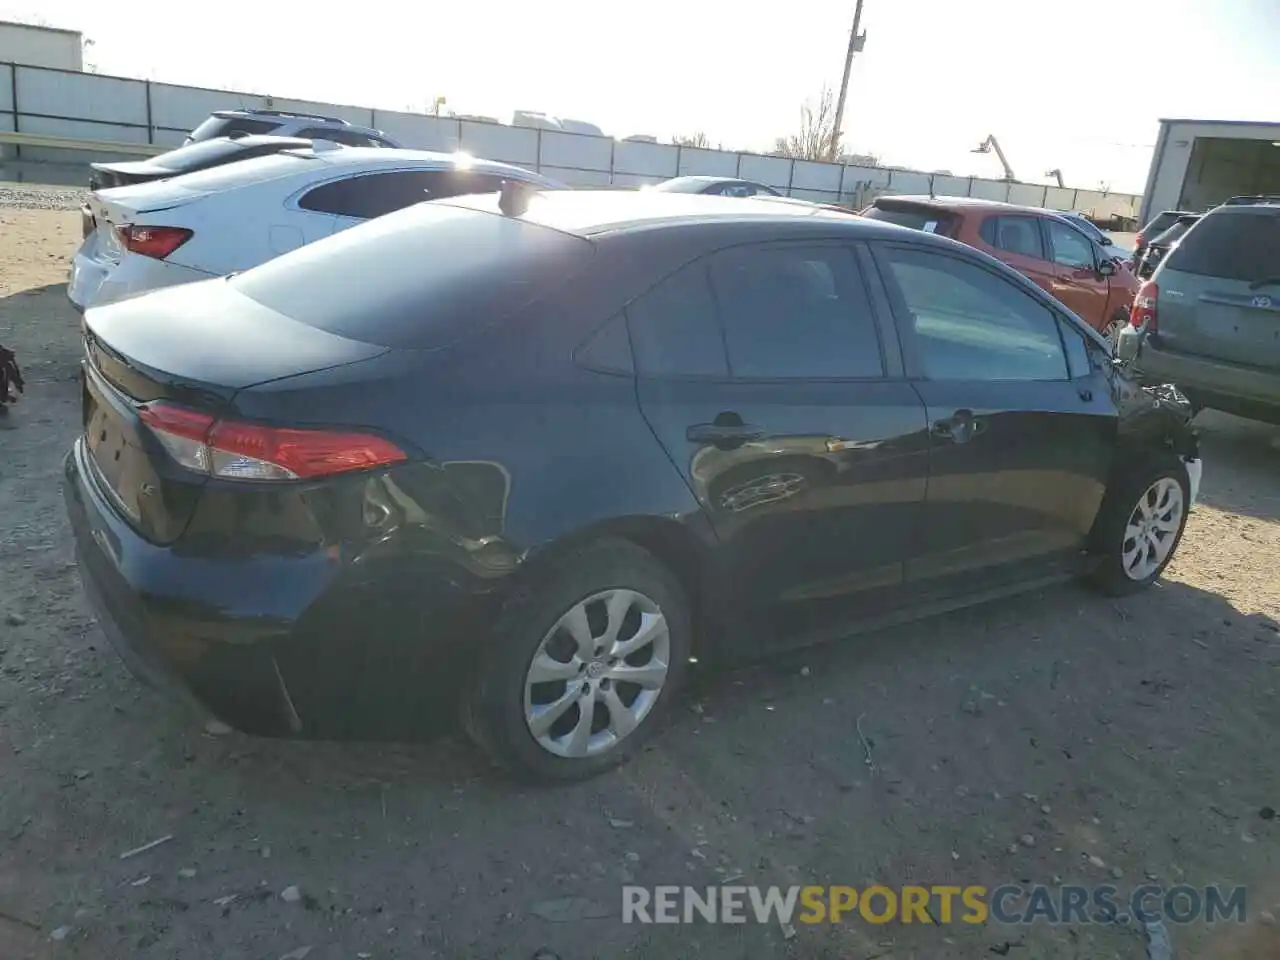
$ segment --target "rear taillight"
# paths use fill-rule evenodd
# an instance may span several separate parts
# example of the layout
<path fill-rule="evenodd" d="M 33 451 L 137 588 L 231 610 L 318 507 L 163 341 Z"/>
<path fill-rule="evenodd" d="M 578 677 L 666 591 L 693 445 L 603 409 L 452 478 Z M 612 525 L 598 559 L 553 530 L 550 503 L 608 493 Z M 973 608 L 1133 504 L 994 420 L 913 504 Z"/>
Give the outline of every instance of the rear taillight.
<path fill-rule="evenodd" d="M 1159 287 L 1155 282 L 1148 280 L 1139 287 L 1132 304 L 1129 324 L 1134 328 L 1140 330 L 1145 328 L 1148 333 L 1155 333 L 1158 327 L 1157 312 L 1157 305 L 1159 294 Z"/>
<path fill-rule="evenodd" d="M 183 228 L 160 226 L 126 225 L 117 228 L 116 232 L 122 246 L 130 252 L 158 259 L 165 259 L 191 238 L 193 231 Z"/>
<path fill-rule="evenodd" d="M 176 462 L 195 472 L 225 479 L 258 481 L 311 479 L 405 462 L 407 455 L 393 443 L 379 437 L 354 432 L 283 428 L 226 420 L 158 401 L 139 408 L 141 418 Z"/>

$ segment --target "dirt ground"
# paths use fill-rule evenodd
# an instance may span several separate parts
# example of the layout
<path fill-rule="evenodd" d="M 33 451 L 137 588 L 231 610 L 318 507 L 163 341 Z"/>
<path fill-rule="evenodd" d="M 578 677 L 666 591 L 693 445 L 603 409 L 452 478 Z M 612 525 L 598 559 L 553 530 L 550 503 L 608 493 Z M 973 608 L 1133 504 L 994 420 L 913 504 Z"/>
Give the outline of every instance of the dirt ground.
<path fill-rule="evenodd" d="M 169 958 L 492 958 L 582 960 L 607 957 L 700 958 L 1145 958 L 1141 925 L 866 925 L 623 925 L 621 884 L 710 884 L 739 873 L 748 884 L 1070 883 L 1248 885 L 1248 924 L 1170 926 L 1176 957 L 1280 957 L 1280 823 L 1264 809 L 1280 807 L 1280 632 L 1280 429 L 1223 416 L 1203 415 L 1204 489 L 1178 556 L 1158 588 L 1118 603 L 1071 585 L 702 680 L 666 730 L 635 764 L 594 782 L 562 789 L 523 790 L 488 774 L 460 739 L 423 746 L 296 744 L 208 734 L 190 716 L 134 681 L 105 642 L 81 594 L 59 492 L 61 459 L 78 431 L 77 322 L 62 287 L 79 232 L 75 212 L 0 209 L 0 342 L 17 350 L 30 384 L 0 427 L 0 957 Z M 120 854 L 164 837 L 170 840 L 127 859 Z"/>

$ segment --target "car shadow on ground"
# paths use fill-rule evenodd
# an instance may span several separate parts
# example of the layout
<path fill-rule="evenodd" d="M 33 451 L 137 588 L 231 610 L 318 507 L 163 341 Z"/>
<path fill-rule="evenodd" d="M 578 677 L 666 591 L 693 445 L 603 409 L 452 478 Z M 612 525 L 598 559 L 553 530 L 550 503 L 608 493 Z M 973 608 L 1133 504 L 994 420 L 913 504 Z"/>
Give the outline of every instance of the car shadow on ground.
<path fill-rule="evenodd" d="M 630 765 L 592 782 L 550 789 L 524 787 L 491 772 L 460 737 L 419 746 L 287 742 L 202 735 L 174 710 L 147 693 L 127 707 L 127 755 L 144 756 L 147 780 L 160 778 L 167 815 L 152 832 L 180 834 L 180 846 L 160 856 L 168 871 L 198 859 L 202 878 L 184 887 L 183 899 L 247 898 L 235 910 L 253 910 L 254 884 L 213 864 L 272 848 L 271 875 L 309 877 L 308 907 L 319 925 L 351 911 L 381 911 L 358 900 L 362 888 L 403 889 L 393 910 L 450 911 L 452 929 L 486 929 L 503 916 L 525 918 L 512 940 L 534 951 L 555 928 L 529 916 L 532 901 L 584 896 L 614 911 L 621 883 L 710 883 L 738 873 L 760 884 L 964 882 L 993 886 L 1018 880 L 1093 882 L 1086 854 L 1139 879 L 1145 870 L 1166 877 L 1262 883 L 1268 863 L 1265 845 L 1239 848 L 1237 836 L 1272 828 L 1255 814 L 1280 788 L 1266 749 L 1280 716 L 1273 696 L 1280 645 L 1275 623 L 1244 616 L 1220 596 L 1177 582 L 1165 582 L 1141 595 L 1115 602 L 1072 584 L 698 678 L 656 740 Z M 611 956 L 641 944 L 643 955 L 671 955 L 679 939 L 669 930 L 614 925 L 600 932 Z M 899 941 L 925 946 L 940 936 L 894 926 Z M 122 887 L 138 870 L 112 863 Z M 1035 850 L 1019 845 L 1018 837 L 1037 837 Z"/>
<path fill-rule="evenodd" d="M 1199 434 L 1205 474 L 1202 502 L 1217 509 L 1272 521 L 1280 520 L 1280 426 L 1241 418 L 1215 411 L 1203 411 L 1193 422 Z"/>

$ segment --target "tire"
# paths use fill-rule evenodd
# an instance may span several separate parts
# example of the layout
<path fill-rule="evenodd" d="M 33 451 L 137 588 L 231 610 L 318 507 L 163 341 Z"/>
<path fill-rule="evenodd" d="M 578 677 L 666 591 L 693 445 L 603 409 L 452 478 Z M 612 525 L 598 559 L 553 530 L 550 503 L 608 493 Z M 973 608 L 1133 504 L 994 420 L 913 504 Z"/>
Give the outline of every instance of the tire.
<path fill-rule="evenodd" d="M 1184 530 L 1189 509 L 1190 483 L 1184 462 L 1172 453 L 1163 452 L 1120 467 L 1107 492 L 1093 530 L 1092 546 L 1101 563 L 1091 575 L 1095 585 L 1111 596 L 1126 596 L 1146 588 L 1157 579 L 1175 554 Z M 1128 540 L 1131 517 L 1137 527 L 1147 523 L 1159 545 L 1152 543 L 1140 556 L 1141 564 L 1127 564 L 1125 549 L 1142 548 L 1142 539 Z M 1172 508 L 1163 512 L 1159 509 L 1165 501 L 1162 494 L 1166 491 L 1172 494 L 1170 483 L 1175 484 L 1178 492 L 1176 521 Z M 1155 523 L 1141 515 L 1141 500 L 1165 523 Z M 1161 533 L 1171 537 L 1164 550 L 1165 540 Z"/>
<path fill-rule="evenodd" d="M 650 553 L 627 540 L 609 539 L 596 542 L 555 561 L 509 600 L 499 618 L 492 646 L 463 705 L 464 726 L 472 741 L 498 766 L 518 778 L 552 783 L 588 779 L 624 762 L 649 739 L 676 698 L 685 675 L 692 643 L 690 603 L 678 579 Z M 544 682 L 530 680 L 536 657 L 542 677 L 555 677 Z M 607 634 L 612 630 L 618 641 L 610 650 Z M 629 653 L 625 643 L 645 642 Z M 622 677 L 644 678 L 645 686 Z"/>

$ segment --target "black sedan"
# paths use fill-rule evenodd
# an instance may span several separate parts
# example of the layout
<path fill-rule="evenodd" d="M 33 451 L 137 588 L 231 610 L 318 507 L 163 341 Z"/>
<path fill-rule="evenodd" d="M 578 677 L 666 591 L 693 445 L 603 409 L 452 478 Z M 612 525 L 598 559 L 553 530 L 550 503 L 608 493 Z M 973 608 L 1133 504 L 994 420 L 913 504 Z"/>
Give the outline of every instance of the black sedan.
<path fill-rule="evenodd" d="M 1179 394 L 1134 387 L 1098 335 L 1021 275 L 982 253 L 946 239 L 808 206 L 693 196 L 587 191 L 491 195 L 421 204 L 323 240 L 237 276 L 168 289 L 86 313 L 82 434 L 66 459 L 64 492 L 86 589 L 110 638 L 137 674 L 182 691 L 229 724 L 254 734 L 338 738 L 419 738 L 460 715 L 476 743 L 519 774 L 555 780 L 596 774 L 635 751 L 672 703 L 692 656 L 705 662 L 832 638 L 1084 574 L 1114 594 L 1150 585 L 1174 553 L 1199 480 L 1198 448 Z"/>

